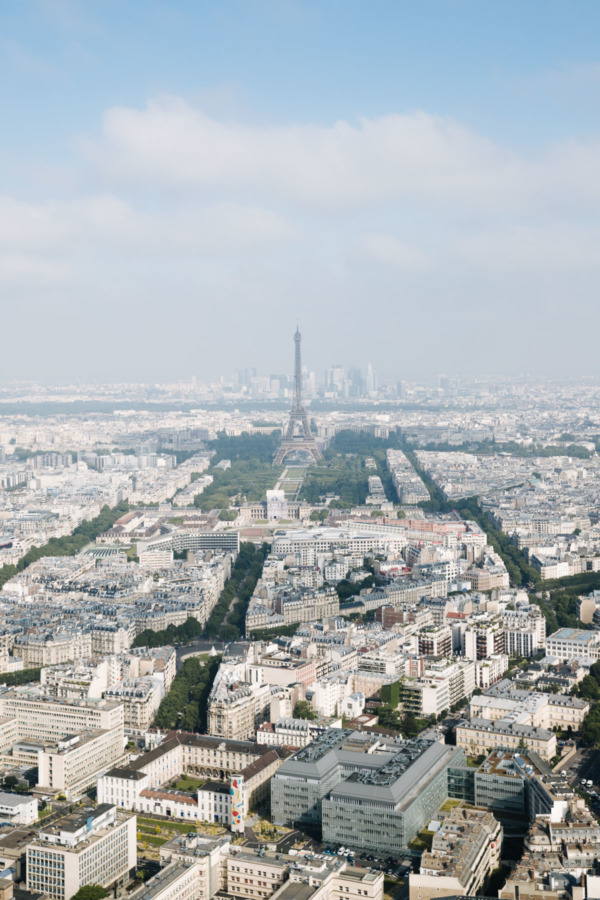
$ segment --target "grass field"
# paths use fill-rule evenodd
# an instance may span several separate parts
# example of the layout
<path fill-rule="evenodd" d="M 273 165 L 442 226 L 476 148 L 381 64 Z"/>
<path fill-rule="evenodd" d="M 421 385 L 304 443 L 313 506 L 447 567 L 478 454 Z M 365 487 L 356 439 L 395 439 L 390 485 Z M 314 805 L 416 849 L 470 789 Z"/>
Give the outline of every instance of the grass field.
<path fill-rule="evenodd" d="M 171 839 L 172 835 L 161 836 L 157 835 L 152 835 L 144 833 L 138 831 L 137 836 L 137 840 L 148 844 L 154 846 L 161 846 Z"/>
<path fill-rule="evenodd" d="M 186 823 L 173 820 L 159 820 L 143 818 L 138 817 L 137 822 L 139 826 L 144 826 L 153 830 L 155 829 L 157 825 L 160 827 L 162 832 L 175 831 L 184 834 L 196 830 L 196 823 Z"/>
<path fill-rule="evenodd" d="M 174 786 L 176 790 L 191 792 L 195 791 L 205 783 L 205 780 L 199 780 L 185 776 L 176 782 Z"/>
<path fill-rule="evenodd" d="M 411 849 L 422 850 L 431 850 L 434 833 L 425 828 L 410 842 L 409 846 Z"/>
<path fill-rule="evenodd" d="M 444 804 L 440 808 L 440 812 L 450 812 L 453 808 L 461 806 L 463 801 L 458 799 L 452 798 L 448 798 Z"/>

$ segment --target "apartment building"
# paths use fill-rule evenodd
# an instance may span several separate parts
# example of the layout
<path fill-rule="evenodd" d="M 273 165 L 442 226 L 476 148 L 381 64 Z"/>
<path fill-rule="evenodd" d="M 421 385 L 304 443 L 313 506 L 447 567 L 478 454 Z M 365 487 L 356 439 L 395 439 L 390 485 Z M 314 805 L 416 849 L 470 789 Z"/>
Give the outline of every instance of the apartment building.
<path fill-rule="evenodd" d="M 258 726 L 268 719 L 271 699 L 271 687 L 267 684 L 259 684 L 241 683 L 227 684 L 223 683 L 213 688 L 208 704 L 208 730 L 210 734 L 233 740 L 246 740 L 254 738 Z"/>
<path fill-rule="evenodd" d="M 12 826 L 25 825 L 29 825 L 38 820 L 38 801 L 34 797 L 21 795 L 16 793 L 0 792 L 0 819 L 4 822 L 9 822 Z"/>
<path fill-rule="evenodd" d="M 454 809 L 444 817 L 440 827 L 433 836 L 431 849 L 423 851 L 419 874 L 409 874 L 409 900 L 433 900 L 438 897 L 463 896 L 474 896 L 480 893 L 487 876 L 499 865 L 503 834 L 503 829 L 492 813 L 477 809 Z"/>
<path fill-rule="evenodd" d="M 469 756 L 475 756 L 495 750 L 506 750 L 515 751 L 523 747 L 537 752 L 543 760 L 549 761 L 557 754 L 556 734 L 545 729 L 521 723 L 507 718 L 494 721 L 478 718 L 473 718 L 469 721 L 464 720 L 456 725 L 456 746 L 462 748 Z"/>
<path fill-rule="evenodd" d="M 322 722 L 286 717 L 282 717 L 276 722 L 262 723 L 256 731 L 256 743 L 270 746 L 277 746 L 297 749 L 306 746 L 326 731 L 328 726 Z"/>
<path fill-rule="evenodd" d="M 69 900 L 83 885 L 98 884 L 106 888 L 127 883 L 134 874 L 137 860 L 136 843 L 136 817 L 105 804 L 94 807 L 80 809 L 41 829 L 35 839 L 27 846 L 26 873 L 26 883 L 28 891 L 58 900 Z"/>
<path fill-rule="evenodd" d="M 94 699 L 70 701 L 60 700 L 46 696 L 34 688 L 22 687 L 21 688 L 0 690 L 0 718 L 16 720 L 19 739 L 35 739 L 58 740 L 68 736 L 92 730 L 111 731 L 115 728 L 123 728 L 123 705 L 119 703 Z"/>
<path fill-rule="evenodd" d="M 209 900 L 219 891 L 223 891 L 227 883 L 227 860 L 230 848 L 230 836 L 211 836 L 193 831 L 172 839 L 160 847 L 160 861 L 162 866 L 167 866 L 174 861 L 198 866 L 196 873 L 200 899 Z"/>
<path fill-rule="evenodd" d="M 205 896 L 201 888 L 201 866 L 198 862 L 188 863 L 173 862 L 161 870 L 153 877 L 146 881 L 144 885 L 130 895 L 133 900 L 198 900 Z"/>
<path fill-rule="evenodd" d="M 149 676 L 138 678 L 126 678 L 106 690 L 105 696 L 108 700 L 123 703 L 124 729 L 127 734 L 142 736 L 148 731 L 152 724 L 159 705 L 164 693 L 164 687 L 160 681 Z"/>
<path fill-rule="evenodd" d="M 68 798 L 78 796 L 87 788 L 95 784 L 99 772 L 126 763 L 128 755 L 124 750 L 123 728 L 119 726 L 109 730 L 84 733 L 59 740 L 54 746 L 40 748 L 37 753 L 38 785 L 49 793 L 63 792 Z"/>
<path fill-rule="evenodd" d="M 32 634 L 16 635 L 14 645 L 14 654 L 22 659 L 24 668 L 36 668 L 70 662 L 89 657 L 92 651 L 92 642 L 90 634 L 78 633 L 58 633 L 36 632 Z"/>
<path fill-rule="evenodd" d="M 109 685 L 111 678 L 111 668 L 107 660 L 96 661 L 82 660 L 76 663 L 66 663 L 61 665 L 43 668 L 40 674 L 40 681 L 45 695 L 50 696 L 63 700 L 84 700 L 88 698 L 101 698 Z"/>
<path fill-rule="evenodd" d="M 563 628 L 546 638 L 546 652 L 548 656 L 556 657 L 562 661 L 573 659 L 585 659 L 597 661 L 600 657 L 600 632 L 568 628 Z"/>
<path fill-rule="evenodd" d="M 452 633 L 450 628 L 442 626 L 432 626 L 421 629 L 418 634 L 418 643 L 419 653 L 423 655 L 441 657 L 439 656 L 452 657 Z"/>
<path fill-rule="evenodd" d="M 475 687 L 485 691 L 502 679 L 509 667 L 509 657 L 505 654 L 495 654 L 488 659 L 475 661 Z"/>
<path fill-rule="evenodd" d="M 505 650 L 505 637 L 503 623 L 499 616 L 491 618 L 484 615 L 480 617 L 475 617 L 467 626 L 462 635 L 462 644 L 463 654 L 467 659 L 480 660 L 486 659 L 495 654 L 503 654 Z"/>
<path fill-rule="evenodd" d="M 443 658 L 427 660 L 423 675 L 417 678 L 406 677 L 402 682 L 401 698 L 404 709 L 419 717 L 433 715 L 438 716 L 471 695 L 475 689 L 476 664 L 471 660 L 451 660 Z"/>
<path fill-rule="evenodd" d="M 284 595 L 275 599 L 275 611 L 283 617 L 283 625 L 313 621 L 339 615 L 339 598 L 335 589 L 325 589 L 318 591 L 307 591 L 297 595 Z"/>
<path fill-rule="evenodd" d="M 248 848 L 231 845 L 226 838 L 193 834 L 171 840 L 160 848 L 161 863 L 181 862 L 198 866 L 199 897 L 209 900 L 216 894 L 246 900 L 297 900 L 309 897 L 314 900 L 337 900 L 341 897 L 351 900 L 383 900 L 383 873 L 351 866 L 346 860 L 336 857 L 328 859 L 307 858 L 263 849 L 255 851 Z"/>
<path fill-rule="evenodd" d="M 150 676 L 161 677 L 164 684 L 165 693 L 169 690 L 176 675 L 177 655 L 174 647 L 167 646 L 156 648 L 130 648 L 122 657 L 128 668 L 128 677 L 137 677 Z"/>
<path fill-rule="evenodd" d="M 504 679 L 492 686 L 485 694 L 471 697 L 469 708 L 470 719 L 481 718 L 494 721 L 517 715 L 521 723 L 550 730 L 555 729 L 578 731 L 589 710 L 589 703 L 576 697 L 558 694 L 546 694 L 515 688 L 510 680 Z"/>
<path fill-rule="evenodd" d="M 128 623 L 125 625 L 120 625 L 107 622 L 100 622 L 93 625 L 90 630 L 91 640 L 91 654 L 101 657 L 119 654 L 127 650 L 131 645 L 136 635 L 136 629 L 133 623 Z"/>
<path fill-rule="evenodd" d="M 534 656 L 546 646 L 546 621 L 539 607 L 533 605 L 524 610 L 506 610 L 500 613 L 505 635 L 505 652 L 510 655 L 517 655 L 525 657 Z"/>

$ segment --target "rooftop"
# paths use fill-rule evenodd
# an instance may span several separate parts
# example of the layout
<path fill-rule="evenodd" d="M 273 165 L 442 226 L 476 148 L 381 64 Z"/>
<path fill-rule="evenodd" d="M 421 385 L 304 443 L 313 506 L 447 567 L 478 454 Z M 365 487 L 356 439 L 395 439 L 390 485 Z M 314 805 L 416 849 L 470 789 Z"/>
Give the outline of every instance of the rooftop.
<path fill-rule="evenodd" d="M 558 631 L 548 636 L 547 640 L 554 640 L 575 641 L 583 643 L 597 643 L 600 638 L 597 632 L 593 631 L 568 628 L 563 628 Z"/>

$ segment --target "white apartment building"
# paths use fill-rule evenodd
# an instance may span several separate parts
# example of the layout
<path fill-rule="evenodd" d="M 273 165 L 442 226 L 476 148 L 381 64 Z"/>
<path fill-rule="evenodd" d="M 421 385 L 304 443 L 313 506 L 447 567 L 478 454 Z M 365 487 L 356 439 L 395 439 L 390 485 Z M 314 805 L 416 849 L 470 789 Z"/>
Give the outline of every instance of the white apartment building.
<path fill-rule="evenodd" d="M 546 646 L 546 620 L 538 606 L 533 605 L 526 609 L 505 610 L 500 613 L 505 633 L 505 652 L 511 655 L 531 656 Z M 526 634 L 527 638 L 519 643 L 518 633 Z M 519 646 L 531 652 L 520 653 Z"/>
<path fill-rule="evenodd" d="M 512 686 L 511 682 L 504 680 L 495 685 L 485 694 L 471 697 L 469 708 L 470 719 L 480 718 L 495 721 L 517 716 L 520 723 L 549 730 L 556 728 L 567 730 L 578 731 L 590 708 L 589 703 L 576 697 L 554 694 L 548 694 L 516 689 Z"/>
<path fill-rule="evenodd" d="M 210 734 L 234 740 L 246 740 L 254 738 L 257 726 L 267 719 L 271 700 L 271 686 L 267 684 L 255 684 L 243 683 L 227 685 L 222 683 L 210 694 L 208 710 L 208 730 Z"/>
<path fill-rule="evenodd" d="M 509 657 L 505 654 L 495 654 L 487 659 L 475 661 L 475 687 L 480 688 L 485 691 L 502 679 L 509 666 Z"/>
<path fill-rule="evenodd" d="M 201 868 L 197 876 L 199 895 L 204 900 L 211 900 L 216 894 L 246 900 L 272 900 L 310 897 L 310 900 L 383 900 L 384 877 L 382 872 L 358 868 L 339 858 L 330 862 L 325 859 L 308 859 L 283 853 L 252 850 L 231 845 L 225 838 L 212 838 L 205 835 L 190 834 L 169 842 L 160 848 L 161 863 L 177 862 L 197 865 Z M 172 900 L 166 894 L 161 900 Z M 143 900 L 154 900 L 153 896 Z"/>
<path fill-rule="evenodd" d="M 256 733 L 256 740 L 258 744 L 283 747 L 298 748 L 306 746 L 327 729 L 327 725 L 310 720 L 282 717 L 277 722 L 261 724 Z"/>
<path fill-rule="evenodd" d="M 124 724 L 125 732 L 129 735 L 142 736 L 150 729 L 161 700 L 165 694 L 163 685 L 161 681 L 150 676 L 138 678 L 127 678 L 107 689 L 105 696 L 109 700 L 122 703 L 124 711 Z"/>
<path fill-rule="evenodd" d="M 324 589 L 320 591 L 307 593 L 296 596 L 285 597 L 275 601 L 275 609 L 283 618 L 284 625 L 313 621 L 339 615 L 339 599 L 337 593 L 334 589 Z"/>
<path fill-rule="evenodd" d="M 23 660 L 17 656 L 12 656 L 6 651 L 0 650 L 0 674 L 7 674 L 23 670 L 24 668 Z"/>
<path fill-rule="evenodd" d="M 11 690 L 0 691 L 0 717 L 16 720 L 19 739 L 33 739 L 58 740 L 68 736 L 92 730 L 111 731 L 115 728 L 123 728 L 123 705 L 105 700 L 62 701 L 44 696 L 38 690 L 31 688 L 19 688 Z"/>
<path fill-rule="evenodd" d="M 29 825 L 38 820 L 38 801 L 33 797 L 14 793 L 0 792 L 0 823 L 7 822 L 13 825 Z"/>
<path fill-rule="evenodd" d="M 600 657 L 600 632 L 568 628 L 563 628 L 547 637 L 546 646 L 547 656 L 556 657 L 562 661 L 573 659 L 585 659 L 597 661 Z"/>
<path fill-rule="evenodd" d="M 118 625 L 107 622 L 101 622 L 93 625 L 90 630 L 91 640 L 91 653 L 87 655 L 101 656 L 100 657 L 120 654 L 128 649 L 131 645 L 136 635 L 136 629 L 133 623 L 126 625 Z"/>
<path fill-rule="evenodd" d="M 32 634 L 22 635 L 16 635 L 14 654 L 23 659 L 23 668 L 34 668 L 76 661 L 90 656 L 92 649 L 92 641 L 89 634 L 79 633 L 69 633 L 55 634 L 44 632 L 37 632 Z"/>
<path fill-rule="evenodd" d="M 474 616 L 462 634 L 463 654 L 467 659 L 478 660 L 486 659 L 496 654 L 505 652 L 505 640 L 503 623 L 499 616 L 489 617 L 484 614 L 480 616 Z"/>
<path fill-rule="evenodd" d="M 471 660 L 462 660 L 450 661 L 442 658 L 431 663 L 421 678 L 406 678 L 402 684 L 401 697 L 404 709 L 418 716 L 440 715 L 442 712 L 450 710 L 456 703 L 471 696 L 475 688 L 475 662 Z"/>
<path fill-rule="evenodd" d="M 460 722 L 456 727 L 456 746 L 462 748 L 467 755 L 475 756 L 495 750 L 517 751 L 521 747 L 525 747 L 538 753 L 547 763 L 557 754 L 556 734 L 543 728 L 533 726 L 521 721 L 521 717 L 507 718 L 494 721 L 478 718 Z"/>
<path fill-rule="evenodd" d="M 80 809 L 40 830 L 37 837 L 27 846 L 26 873 L 26 884 L 29 891 L 57 900 L 69 900 L 83 885 L 98 884 L 106 888 L 116 884 L 122 885 L 129 882 L 135 871 L 137 861 L 136 838 L 136 816 L 118 810 L 113 806 L 100 804 L 97 808 Z"/>
<path fill-rule="evenodd" d="M 110 683 L 110 668 L 107 659 L 96 662 L 81 661 L 77 663 L 43 668 L 40 675 L 40 681 L 46 695 L 61 699 L 74 700 L 78 699 L 95 698 L 100 699 Z"/>
<path fill-rule="evenodd" d="M 95 785 L 98 773 L 127 761 L 129 755 L 124 752 L 124 744 L 123 729 L 118 726 L 110 730 L 90 732 L 72 736 L 58 741 L 54 747 L 40 748 L 38 752 L 38 785 L 50 793 L 62 792 L 69 798 L 77 796 L 90 786 Z"/>
<path fill-rule="evenodd" d="M 174 862 L 161 870 L 136 891 L 130 895 L 133 900 L 201 900 L 205 895 L 201 885 L 202 879 L 202 867 L 199 861 L 187 863 Z"/>

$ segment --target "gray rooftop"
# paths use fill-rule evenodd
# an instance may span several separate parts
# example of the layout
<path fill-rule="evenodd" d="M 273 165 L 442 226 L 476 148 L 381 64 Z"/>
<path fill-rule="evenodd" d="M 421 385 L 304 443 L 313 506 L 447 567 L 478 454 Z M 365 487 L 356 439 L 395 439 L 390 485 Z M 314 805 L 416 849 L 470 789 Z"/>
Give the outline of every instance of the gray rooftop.
<path fill-rule="evenodd" d="M 5 807 L 16 808 L 23 804 L 32 800 L 32 797 L 25 795 L 20 795 L 12 793 L 0 792 L 0 807 Z"/>

